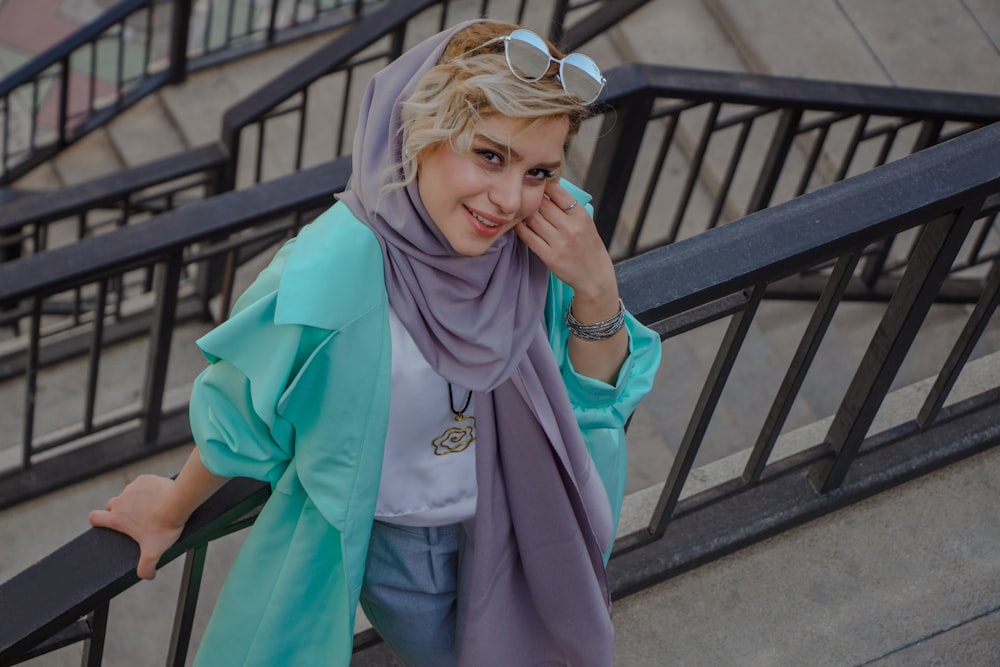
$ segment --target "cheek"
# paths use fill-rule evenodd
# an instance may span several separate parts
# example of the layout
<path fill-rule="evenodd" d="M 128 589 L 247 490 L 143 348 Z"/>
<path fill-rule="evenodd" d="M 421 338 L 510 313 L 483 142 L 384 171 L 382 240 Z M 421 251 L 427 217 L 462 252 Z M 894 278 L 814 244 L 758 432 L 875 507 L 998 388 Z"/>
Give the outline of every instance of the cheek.
<path fill-rule="evenodd" d="M 544 197 L 544 188 L 540 187 L 529 187 L 525 189 L 522 199 L 521 217 L 526 217 L 537 212 L 540 207 Z"/>

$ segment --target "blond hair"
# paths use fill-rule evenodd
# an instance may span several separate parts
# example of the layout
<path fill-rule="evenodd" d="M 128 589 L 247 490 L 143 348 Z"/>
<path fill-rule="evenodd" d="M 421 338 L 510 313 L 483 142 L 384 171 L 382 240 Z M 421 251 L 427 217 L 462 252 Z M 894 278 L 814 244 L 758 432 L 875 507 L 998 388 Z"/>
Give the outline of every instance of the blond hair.
<path fill-rule="evenodd" d="M 439 63 L 425 73 L 410 97 L 401 104 L 401 129 L 403 138 L 400 163 L 404 179 L 401 185 L 411 182 L 416 176 L 421 156 L 447 141 L 458 153 L 469 153 L 478 122 L 494 116 L 501 116 L 529 121 L 523 131 L 528 132 L 544 122 L 558 118 L 567 118 L 569 122 L 568 138 L 576 134 L 582 122 L 590 113 L 588 107 L 564 91 L 557 77 L 558 68 L 554 63 L 540 80 L 533 82 L 520 81 L 509 69 L 504 54 L 504 43 L 498 40 L 495 45 L 483 46 L 489 40 L 508 35 L 519 26 L 501 22 L 483 22 L 470 25 L 455 35 L 446 47 Z M 564 55 L 549 43 L 550 53 L 557 59 Z"/>

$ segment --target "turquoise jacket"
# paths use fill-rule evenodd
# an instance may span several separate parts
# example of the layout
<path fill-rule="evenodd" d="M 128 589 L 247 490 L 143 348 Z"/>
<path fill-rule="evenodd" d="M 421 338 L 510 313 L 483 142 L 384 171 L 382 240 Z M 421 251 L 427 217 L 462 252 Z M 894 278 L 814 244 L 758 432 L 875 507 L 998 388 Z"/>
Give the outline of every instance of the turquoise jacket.
<path fill-rule="evenodd" d="M 388 416 L 391 350 L 382 253 L 377 237 L 342 204 L 336 204 L 286 244 L 237 302 L 232 317 L 197 342 L 211 363 L 195 381 L 189 417 L 203 463 L 217 475 L 250 477 L 271 482 L 273 490 L 229 573 L 196 658 L 196 664 L 215 667 L 233 665 L 349 665 L 354 622 L 378 488 Z M 577 374 L 569 363 L 563 314 L 573 292 L 554 277 L 550 282 L 546 314 L 550 342 L 558 360 L 577 419 L 608 494 L 616 526 L 628 472 L 623 427 L 640 399 L 649 391 L 659 361 L 660 347 L 657 336 L 629 316 L 630 353 L 614 386 Z"/>

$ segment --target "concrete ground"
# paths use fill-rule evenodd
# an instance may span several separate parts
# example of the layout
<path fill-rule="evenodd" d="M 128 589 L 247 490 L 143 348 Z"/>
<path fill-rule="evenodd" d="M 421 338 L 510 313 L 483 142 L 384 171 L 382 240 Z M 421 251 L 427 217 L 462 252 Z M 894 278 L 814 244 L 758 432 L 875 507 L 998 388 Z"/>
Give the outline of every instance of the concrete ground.
<path fill-rule="evenodd" d="M 1000 454 L 989 452 L 620 601 L 615 609 L 619 665 L 1000 665 L 997 609 L 1000 604 L 1000 527 L 995 517 L 1000 485 Z M 836 80 L 1000 94 L 1000 2 L 988 0 L 655 0 L 586 49 L 605 67 L 629 60 Z M 80 181 L 101 167 L 119 169 L 130 152 L 148 160 L 149 144 L 136 137 L 160 136 L 161 119 L 168 123 L 162 150 L 179 150 L 202 142 L 219 125 L 205 91 L 237 96 L 255 87 L 253 66 L 235 64 L 200 75 L 134 111 L 121 127 L 97 134 L 27 180 L 28 186 L 49 188 Z M 85 528 L 87 514 L 139 472 L 175 473 L 184 454 L 178 451 L 0 513 L 0 581 L 7 578 Z M 690 399 L 691 388 L 679 379 L 702 376 L 712 359 L 680 341 L 665 348 L 664 365 L 655 391 L 636 414 L 631 432 L 630 491 L 639 491 L 665 479 L 682 428 L 672 404 Z M 180 569 L 175 563 L 154 582 L 130 591 L 113 610 L 113 636 L 106 665 L 145 665 L 160 655 L 170 627 L 151 606 L 170 606 Z M 727 427 L 710 443 L 706 463 L 738 452 L 728 435 L 753 431 L 741 420 L 756 409 L 734 405 L 721 408 Z M 213 550 L 203 608 L 207 608 L 239 537 Z M 871 321 L 869 306 L 856 306 L 845 323 L 844 346 Z M 953 305 L 935 315 L 946 337 L 960 325 L 966 308 Z M 781 327 L 759 333 L 764 356 L 782 348 Z M 51 665 L 79 662 L 72 647 L 28 664 Z M 799 317 L 797 304 L 775 304 L 774 321 L 780 324 Z M 172 110 L 198 104 L 197 123 L 180 124 Z M 998 348 L 1000 329 L 995 317 L 980 355 Z M 0 0 L 0 25 L 10 8 L 36 0 Z M 0 416 L 19 410 L 19 402 L 2 402 Z M 11 58 L 0 33 L 0 68 Z M 273 66 L 256 68 L 264 79 L 276 71 Z M 744 381 L 751 381 L 761 368 L 746 368 Z"/>

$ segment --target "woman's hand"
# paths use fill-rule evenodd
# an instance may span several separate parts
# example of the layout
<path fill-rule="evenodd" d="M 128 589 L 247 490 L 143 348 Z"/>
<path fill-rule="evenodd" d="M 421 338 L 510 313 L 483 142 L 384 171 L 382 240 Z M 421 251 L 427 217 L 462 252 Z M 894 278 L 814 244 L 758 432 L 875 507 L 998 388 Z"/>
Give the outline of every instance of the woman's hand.
<path fill-rule="evenodd" d="M 543 260 L 553 274 L 573 289 L 572 313 L 575 318 L 585 324 L 600 322 L 611 318 L 619 311 L 620 303 L 614 266 L 592 219 L 583 206 L 578 204 L 569 192 L 555 181 L 546 186 L 546 195 L 536 213 L 528 217 L 514 229 L 522 241 Z M 578 373 L 613 384 L 628 352 L 628 335 L 624 328 L 609 338 L 595 341 L 570 336 L 568 351 L 572 365 Z"/>
<path fill-rule="evenodd" d="M 572 195 L 555 180 L 546 186 L 545 197 L 536 213 L 528 217 L 515 228 L 519 236 L 545 263 L 557 277 L 572 288 L 577 299 L 582 302 L 594 302 L 598 309 L 603 304 L 605 312 L 594 320 L 606 319 L 617 311 L 618 303 L 617 284 L 613 264 L 590 216 L 582 205 L 578 205 Z M 578 313 L 574 309 L 574 314 L 583 322 Z"/>
<path fill-rule="evenodd" d="M 167 499 L 174 480 L 152 475 L 142 475 L 127 485 L 121 493 L 108 501 L 105 510 L 93 510 L 88 517 L 92 526 L 113 529 L 129 536 L 140 545 L 140 557 L 137 569 L 138 576 L 143 579 L 154 579 L 156 572 L 156 567 L 163 553 L 178 540 L 184 525 L 184 520 L 178 525 L 176 520 L 165 516 L 164 508 L 168 507 Z"/>
<path fill-rule="evenodd" d="M 142 475 L 126 486 L 122 493 L 107 502 L 105 510 L 93 510 L 89 517 L 91 526 L 113 529 L 128 535 L 139 544 L 141 552 L 136 574 L 143 579 L 154 579 L 156 567 L 163 553 L 176 542 L 192 512 L 225 483 L 226 478 L 214 475 L 205 467 L 196 448 L 193 448 L 176 480 L 152 475 Z"/>

